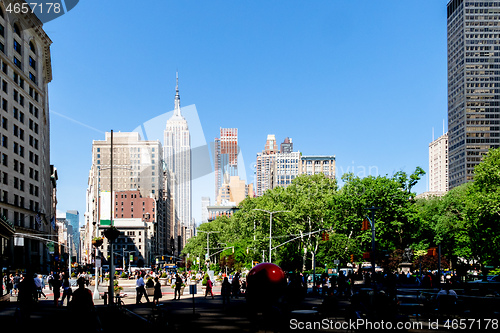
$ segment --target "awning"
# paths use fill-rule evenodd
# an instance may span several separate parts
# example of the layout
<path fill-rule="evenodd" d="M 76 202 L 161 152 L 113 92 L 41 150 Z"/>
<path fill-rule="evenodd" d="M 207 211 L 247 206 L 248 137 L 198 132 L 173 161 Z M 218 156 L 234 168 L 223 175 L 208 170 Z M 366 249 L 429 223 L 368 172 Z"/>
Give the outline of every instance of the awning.
<path fill-rule="evenodd" d="M 14 235 L 15 231 L 14 225 L 6 218 L 4 216 L 0 216 L 0 236 L 6 238 L 10 238 Z"/>

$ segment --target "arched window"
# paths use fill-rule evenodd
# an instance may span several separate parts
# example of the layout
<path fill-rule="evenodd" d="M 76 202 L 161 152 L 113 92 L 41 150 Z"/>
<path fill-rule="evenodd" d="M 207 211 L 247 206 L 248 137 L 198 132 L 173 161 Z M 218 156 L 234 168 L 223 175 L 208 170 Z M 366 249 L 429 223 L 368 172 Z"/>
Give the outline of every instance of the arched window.
<path fill-rule="evenodd" d="M 30 41 L 29 44 L 30 49 L 35 55 L 36 53 L 36 49 L 34 44 L 33 41 Z"/>
<path fill-rule="evenodd" d="M 20 37 L 21 37 L 21 33 L 19 25 L 16 22 L 14 25 L 14 32 Z"/>

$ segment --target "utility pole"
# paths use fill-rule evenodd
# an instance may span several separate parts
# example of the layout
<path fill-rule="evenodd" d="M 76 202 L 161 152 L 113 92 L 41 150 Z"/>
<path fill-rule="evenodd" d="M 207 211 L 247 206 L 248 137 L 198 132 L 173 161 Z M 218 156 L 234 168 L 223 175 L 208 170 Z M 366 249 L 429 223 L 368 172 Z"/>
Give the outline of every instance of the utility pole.
<path fill-rule="evenodd" d="M 371 219 L 370 218 L 372 237 L 372 252 L 370 258 L 371 256 L 372 276 L 372 282 L 374 285 L 374 287 L 376 287 L 375 276 L 375 255 L 376 251 L 375 236 L 375 211 L 379 210 L 382 208 L 380 207 L 375 207 L 371 206 L 373 207 L 365 208 L 370 211 Z"/>
<path fill-rule="evenodd" d="M 272 217 L 274 213 L 285 212 L 290 212 L 286 210 L 275 211 L 271 211 L 260 209 L 252 209 L 255 210 L 266 212 L 270 214 L 270 218 L 269 243 L 269 261 L 271 264 L 272 260 L 271 256 L 272 244 Z"/>
<path fill-rule="evenodd" d="M 206 260 L 210 261 L 210 256 L 209 239 L 209 235 L 212 233 L 219 233 L 219 231 L 203 231 L 199 230 L 198 232 L 202 232 L 207 234 L 207 256 Z"/>

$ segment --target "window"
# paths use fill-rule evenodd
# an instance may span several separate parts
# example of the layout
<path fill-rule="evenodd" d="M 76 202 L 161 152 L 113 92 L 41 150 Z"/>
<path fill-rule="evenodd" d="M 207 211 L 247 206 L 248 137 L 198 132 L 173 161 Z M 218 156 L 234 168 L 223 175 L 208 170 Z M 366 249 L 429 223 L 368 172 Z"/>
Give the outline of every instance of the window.
<path fill-rule="evenodd" d="M 19 26 L 16 22 L 14 25 L 14 30 L 15 34 L 17 34 L 20 38 L 21 36 L 21 34 Z"/>
<path fill-rule="evenodd" d="M 35 70 L 36 70 L 36 62 L 30 55 L 29 59 L 29 63 L 31 67 Z"/>
<path fill-rule="evenodd" d="M 13 115 L 15 119 L 18 119 L 19 118 L 19 114 L 18 109 L 14 107 L 13 111 Z"/>
<path fill-rule="evenodd" d="M 4 117 L 2 117 L 2 126 L 6 131 L 8 128 L 8 119 Z"/>
<path fill-rule="evenodd" d="M 2 99 L 2 108 L 4 111 L 8 111 L 8 101 L 6 99 Z"/>
<path fill-rule="evenodd" d="M 15 39 L 13 41 L 13 45 L 14 49 L 17 53 L 21 54 L 21 52 L 22 48 L 20 43 Z"/>
<path fill-rule="evenodd" d="M 15 65 L 19 68 L 22 69 L 22 64 L 20 60 L 15 57 L 14 56 L 14 60 L 13 60 Z"/>
<path fill-rule="evenodd" d="M 6 93 L 8 93 L 8 83 L 4 80 L 2 80 L 2 90 Z"/>
<path fill-rule="evenodd" d="M 4 26 L 0 24 L 0 36 L 4 37 L 5 35 L 5 30 Z"/>
<path fill-rule="evenodd" d="M 37 80 L 35 75 L 30 72 L 29 75 L 29 77 L 31 80 L 32 81 L 36 84 L 37 84 Z"/>
<path fill-rule="evenodd" d="M 36 53 L 36 49 L 34 44 L 33 41 L 30 41 L 29 44 L 30 49 L 35 55 Z"/>
<path fill-rule="evenodd" d="M 2 138 L 2 145 L 4 148 L 8 148 L 8 139 L 7 137 L 3 135 Z"/>
<path fill-rule="evenodd" d="M 2 163 L 4 166 L 8 166 L 8 156 L 6 154 L 2 154 Z"/>
<path fill-rule="evenodd" d="M 19 112 L 19 121 L 24 124 L 24 114 L 23 112 Z"/>

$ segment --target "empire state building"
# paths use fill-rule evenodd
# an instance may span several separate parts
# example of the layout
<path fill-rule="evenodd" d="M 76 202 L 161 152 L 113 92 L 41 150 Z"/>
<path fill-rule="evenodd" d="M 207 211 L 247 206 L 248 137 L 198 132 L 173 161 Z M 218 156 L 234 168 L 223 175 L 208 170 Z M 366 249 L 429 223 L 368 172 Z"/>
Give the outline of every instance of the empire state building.
<path fill-rule="evenodd" d="M 190 225 L 192 219 L 191 198 L 192 194 L 191 183 L 191 151 L 190 134 L 187 122 L 181 113 L 179 89 L 177 75 L 174 115 L 166 122 L 166 128 L 164 132 L 164 158 L 167 169 L 173 174 L 175 181 L 173 185 L 175 189 L 174 200 L 176 214 L 182 226 L 186 226 Z"/>

